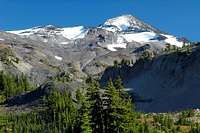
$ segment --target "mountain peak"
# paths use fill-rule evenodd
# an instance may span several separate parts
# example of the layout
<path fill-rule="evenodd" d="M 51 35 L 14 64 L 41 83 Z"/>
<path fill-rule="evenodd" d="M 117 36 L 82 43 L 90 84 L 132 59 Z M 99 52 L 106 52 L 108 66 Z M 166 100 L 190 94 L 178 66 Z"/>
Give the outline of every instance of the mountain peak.
<path fill-rule="evenodd" d="M 113 18 L 107 20 L 104 24 L 104 26 L 112 26 L 117 27 L 119 31 L 136 30 L 134 29 L 138 30 L 138 29 L 147 31 L 160 32 L 160 31 L 147 24 L 135 17 L 129 14 L 125 15 L 123 15 Z"/>
<path fill-rule="evenodd" d="M 131 15 L 123 15 L 121 16 L 109 19 L 103 24 L 106 25 L 111 26 L 115 26 L 121 31 L 128 30 L 128 28 L 132 25 L 136 25 L 136 23 L 135 18 Z"/>

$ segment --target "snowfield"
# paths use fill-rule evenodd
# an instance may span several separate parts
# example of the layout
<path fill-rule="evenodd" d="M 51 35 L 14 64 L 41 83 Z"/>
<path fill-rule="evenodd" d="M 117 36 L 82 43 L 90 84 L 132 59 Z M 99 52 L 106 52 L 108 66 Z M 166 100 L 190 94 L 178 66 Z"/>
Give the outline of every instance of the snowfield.
<path fill-rule="evenodd" d="M 127 42 L 135 42 L 142 43 L 155 42 L 159 42 L 159 41 L 171 44 L 172 45 L 174 45 L 178 47 L 182 47 L 183 46 L 183 42 L 178 41 L 177 38 L 171 35 L 161 34 L 160 35 L 165 37 L 165 39 L 161 40 L 157 39 L 159 35 L 160 34 L 157 34 L 153 32 L 142 32 L 138 33 L 129 33 L 121 34 L 121 36 L 125 39 L 126 39 Z"/>
<path fill-rule="evenodd" d="M 115 26 L 102 26 L 98 27 L 98 28 L 102 29 L 113 32 L 117 32 L 119 29 Z"/>
<path fill-rule="evenodd" d="M 143 32 L 139 33 L 134 33 L 122 34 L 121 36 L 127 40 L 129 42 L 133 42 L 133 41 L 141 43 L 144 43 L 154 41 L 151 39 L 153 39 L 158 35 L 156 33 L 150 32 Z"/>
<path fill-rule="evenodd" d="M 44 27 L 38 27 L 22 30 L 11 31 L 7 31 L 7 32 L 23 36 L 29 36 L 35 34 L 39 34 L 39 37 L 40 35 L 45 33 L 49 36 L 50 35 L 61 35 L 68 39 L 73 40 L 80 38 L 84 38 L 87 31 L 83 26 L 72 27 L 64 28 L 57 28 L 56 30 L 52 29 L 47 29 L 55 26 L 49 25 L 48 25 Z"/>
<path fill-rule="evenodd" d="M 59 56 L 55 56 L 55 60 L 56 59 L 61 61 L 63 58 Z"/>
<path fill-rule="evenodd" d="M 11 31 L 7 31 L 7 32 L 19 35 L 26 36 L 30 36 L 30 35 L 35 33 L 36 32 L 40 30 L 38 29 L 39 30 L 30 29 L 27 29 L 23 30 Z"/>
<path fill-rule="evenodd" d="M 117 51 L 116 47 L 117 48 L 121 48 L 125 49 L 127 44 L 125 43 L 120 43 L 118 44 L 107 44 L 107 49 L 111 51 Z"/>
<path fill-rule="evenodd" d="M 184 43 L 177 40 L 177 38 L 171 35 L 169 35 L 161 34 L 167 38 L 166 40 L 165 38 L 165 42 L 170 44 L 173 45 L 177 46 L 178 47 L 182 47 Z"/>
<path fill-rule="evenodd" d="M 62 30 L 60 34 L 67 38 L 67 39 L 74 40 L 80 38 L 84 38 L 85 37 L 86 29 L 82 26 L 77 26 L 77 27 L 63 28 L 63 32 Z"/>
<path fill-rule="evenodd" d="M 124 38 L 120 36 L 117 38 L 117 42 L 116 43 L 108 44 L 107 45 L 107 49 L 111 51 L 117 51 L 116 47 L 117 48 L 120 48 L 125 49 L 127 45 L 127 43 L 125 43 Z"/>
<path fill-rule="evenodd" d="M 0 41 L 4 41 L 6 39 L 0 38 Z"/>
<path fill-rule="evenodd" d="M 62 42 L 59 44 L 65 45 L 69 44 L 69 42 Z"/>

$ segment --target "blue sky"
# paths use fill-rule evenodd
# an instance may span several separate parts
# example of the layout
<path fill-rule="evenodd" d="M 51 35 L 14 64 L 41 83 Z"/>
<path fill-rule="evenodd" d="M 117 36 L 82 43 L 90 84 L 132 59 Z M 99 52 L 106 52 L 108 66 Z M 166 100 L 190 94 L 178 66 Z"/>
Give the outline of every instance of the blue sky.
<path fill-rule="evenodd" d="M 200 0 L 0 0 L 0 30 L 11 30 L 22 29 L 36 26 L 41 25 L 45 25 L 50 24 L 59 26 L 63 27 L 70 26 L 82 25 L 87 26 L 95 26 L 103 23 L 106 19 L 125 14 L 131 14 L 135 16 L 161 30 L 180 37 L 182 36 L 186 37 L 191 40 L 196 41 L 200 41 Z"/>

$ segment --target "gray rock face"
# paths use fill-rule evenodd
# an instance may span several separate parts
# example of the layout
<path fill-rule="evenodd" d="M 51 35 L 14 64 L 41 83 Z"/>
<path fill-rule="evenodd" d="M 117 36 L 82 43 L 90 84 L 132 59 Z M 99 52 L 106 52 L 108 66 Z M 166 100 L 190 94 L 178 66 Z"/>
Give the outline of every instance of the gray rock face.
<path fill-rule="evenodd" d="M 192 49 L 192 53 L 188 54 L 186 53 L 176 52 L 168 54 L 164 54 L 157 57 L 151 61 L 147 61 L 143 63 L 142 62 L 136 63 L 133 67 L 121 68 L 120 72 L 123 76 L 125 85 L 127 89 L 131 92 L 135 94 L 136 98 L 136 106 L 137 110 L 141 111 L 150 112 L 168 112 L 194 108 L 200 108 L 200 99 L 199 95 L 200 91 L 199 89 L 200 85 L 200 72 L 199 68 L 200 64 L 200 46 L 197 46 Z M 102 77 L 102 81 L 105 81 L 109 76 L 116 77 L 116 71 L 112 70 L 107 70 Z"/>
<path fill-rule="evenodd" d="M 151 98 L 154 100 L 150 103 L 145 105 L 139 105 L 142 110 L 163 112 L 164 111 L 175 111 L 183 109 L 194 108 L 200 108 L 199 89 L 200 84 L 198 83 L 199 78 L 199 69 L 198 71 L 199 65 L 199 48 L 197 48 L 192 54 L 187 57 L 183 56 L 171 55 L 167 57 L 160 57 L 154 61 L 146 66 L 144 70 L 140 71 L 137 75 L 132 77 L 126 85 L 131 86 L 139 93 L 144 97 Z"/>

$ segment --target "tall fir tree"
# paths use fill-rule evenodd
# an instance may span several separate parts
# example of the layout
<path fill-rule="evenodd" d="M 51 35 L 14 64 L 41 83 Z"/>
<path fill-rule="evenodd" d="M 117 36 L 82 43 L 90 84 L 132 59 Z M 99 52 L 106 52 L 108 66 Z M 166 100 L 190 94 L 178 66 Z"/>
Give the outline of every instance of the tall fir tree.
<path fill-rule="evenodd" d="M 71 94 L 70 94 L 67 92 L 62 93 L 54 89 L 51 93 L 47 98 L 47 102 L 48 110 L 47 115 L 48 113 L 50 117 L 46 119 L 46 123 L 49 123 L 53 129 L 57 130 L 60 132 L 67 132 L 72 133 L 73 131 L 74 130 L 77 111 L 76 107 L 73 102 Z"/>
<path fill-rule="evenodd" d="M 80 133 L 92 133 L 91 121 L 90 108 L 90 103 L 88 99 L 89 99 L 86 94 L 79 89 L 76 92 L 77 107 L 78 109 L 76 118 L 75 131 L 75 132 Z"/>
<path fill-rule="evenodd" d="M 90 87 L 88 89 L 88 94 L 90 105 L 90 110 L 92 129 L 94 133 L 102 133 L 103 131 L 103 105 L 101 96 L 100 87 L 99 83 L 96 81 L 94 81 L 90 83 Z"/>
<path fill-rule="evenodd" d="M 117 76 L 116 81 L 115 79 L 114 85 L 117 91 L 118 89 L 119 93 L 120 93 L 125 90 L 124 89 L 124 88 L 121 77 L 119 76 Z"/>
<path fill-rule="evenodd" d="M 126 98 L 121 97 L 120 93 L 116 89 L 112 82 L 112 80 L 109 80 L 108 84 L 106 88 L 106 94 L 105 96 L 107 97 L 108 107 L 106 111 L 105 120 L 107 125 L 106 126 L 106 132 L 119 133 L 131 132 L 131 127 L 133 120 L 133 109 L 132 102 L 130 97 L 125 99 Z M 125 93 L 124 91 L 123 93 Z"/>
<path fill-rule="evenodd" d="M 80 120 L 81 124 L 80 128 L 81 126 L 81 133 L 92 133 L 91 122 L 90 110 L 89 107 L 90 109 L 90 104 L 88 100 L 87 102 L 87 97 L 83 97 L 82 105 L 80 111 L 81 118 Z"/>

